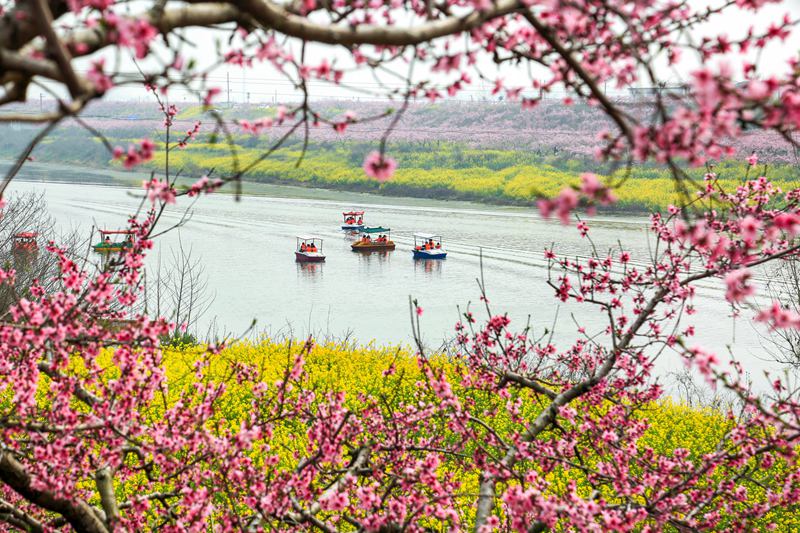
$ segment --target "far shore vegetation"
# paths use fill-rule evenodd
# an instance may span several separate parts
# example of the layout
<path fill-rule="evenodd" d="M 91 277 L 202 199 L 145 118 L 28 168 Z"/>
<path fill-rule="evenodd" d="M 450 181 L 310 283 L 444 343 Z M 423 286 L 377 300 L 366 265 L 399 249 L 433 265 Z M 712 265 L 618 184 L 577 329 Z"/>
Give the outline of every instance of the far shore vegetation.
<path fill-rule="evenodd" d="M 489 204 L 531 206 L 542 196 L 552 196 L 566 185 L 578 183 L 581 172 L 593 172 L 613 182 L 626 181 L 616 192 L 619 201 L 610 209 L 628 212 L 646 212 L 685 202 L 668 171 L 653 164 L 638 164 L 629 169 L 599 163 L 590 153 L 597 141 L 585 135 L 580 124 L 561 124 L 559 117 L 539 116 L 537 135 L 526 141 L 519 131 L 509 130 L 507 144 L 501 134 L 470 141 L 458 131 L 444 132 L 441 138 L 409 133 L 410 125 L 389 140 L 388 151 L 398 162 L 398 169 L 391 181 L 380 183 L 366 176 L 362 168 L 363 157 L 378 146 L 371 130 L 362 134 L 352 130 L 342 137 L 331 133 L 329 125 L 313 131 L 305 152 L 301 136 L 291 137 L 267 159 L 252 165 L 279 136 L 281 131 L 266 132 L 259 136 L 242 133 L 230 118 L 230 136 L 212 133 L 208 117 L 204 118 L 205 132 L 182 149 L 171 149 L 169 167 L 186 179 L 198 178 L 209 171 L 219 176 L 253 165 L 244 176 L 244 182 L 285 185 L 379 194 L 388 196 L 471 201 Z M 33 161 L 93 169 L 108 169 L 111 157 L 103 143 L 73 122 L 57 129 L 37 147 L 32 156 Z M 146 135 L 156 141 L 159 148 L 154 159 L 137 172 L 159 171 L 165 166 L 164 133 L 159 124 L 139 111 L 129 109 L 96 117 L 97 125 L 112 145 L 124 147 Z M 763 154 L 759 166 L 749 172 L 750 177 L 765 174 L 776 184 L 797 186 L 796 165 L 789 154 Z M 713 166 L 688 169 L 689 179 L 700 181 L 712 169 L 726 188 L 734 189 L 748 173 L 745 158 L 750 154 L 722 161 Z M 11 161 L 22 151 L 33 130 L 17 124 L 0 139 L 0 159 Z M 113 176 L 92 171 L 84 181 L 112 184 L 130 184 L 120 163 L 112 162 Z M 194 105 L 183 111 L 170 139 L 174 145 L 181 139 L 183 127 L 202 115 Z M 503 107 L 485 108 L 476 120 L 507 118 Z M 74 175 L 39 175 L 37 179 L 75 181 Z M 442 108 L 432 107 L 426 110 L 432 121 L 441 121 Z M 413 127 L 423 128 L 425 115 L 418 113 L 410 118 Z M 549 137 L 547 127 L 562 126 Z M 244 116 L 256 116 L 259 111 L 251 109 Z"/>

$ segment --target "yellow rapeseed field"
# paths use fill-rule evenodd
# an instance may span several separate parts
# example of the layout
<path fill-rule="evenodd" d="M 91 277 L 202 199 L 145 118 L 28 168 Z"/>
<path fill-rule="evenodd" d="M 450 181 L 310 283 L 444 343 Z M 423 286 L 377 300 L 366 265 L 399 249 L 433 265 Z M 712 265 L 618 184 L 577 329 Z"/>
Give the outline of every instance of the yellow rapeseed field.
<path fill-rule="evenodd" d="M 188 145 L 186 149 L 170 153 L 170 163 L 173 168 L 182 168 L 184 175 L 199 175 L 212 167 L 219 176 L 247 168 L 247 180 L 393 194 L 503 202 L 530 203 L 542 196 L 554 196 L 565 186 L 578 184 L 581 172 L 594 170 L 591 165 L 577 161 L 532 162 L 519 152 L 494 150 L 464 150 L 458 146 L 444 145 L 436 152 L 414 153 L 410 152 L 392 153 L 399 159 L 399 167 L 390 181 L 380 183 L 366 176 L 360 165 L 362 157 L 344 147 L 309 150 L 303 157 L 302 164 L 297 166 L 302 150 L 291 147 L 282 148 L 256 164 L 263 151 L 263 147 L 229 146 L 225 143 L 213 144 L 199 142 Z M 639 166 L 628 172 L 619 170 L 611 176 L 601 176 L 610 183 L 623 184 L 614 191 L 618 198 L 617 209 L 660 210 L 671 204 L 686 204 L 687 198 L 666 170 Z M 748 168 L 739 161 L 726 161 L 714 167 L 723 186 L 732 190 L 744 179 Z M 769 168 L 768 176 L 784 188 L 800 186 L 800 182 L 793 169 L 784 165 Z M 703 167 L 686 170 L 694 183 L 687 182 L 687 189 L 693 192 L 702 186 Z M 164 150 L 158 150 L 151 164 L 154 168 L 164 168 Z"/>
<path fill-rule="evenodd" d="M 357 413 L 363 404 L 359 399 L 360 394 L 385 397 L 390 403 L 410 400 L 420 383 L 421 371 L 411 352 L 403 347 L 322 343 L 315 346 L 306 359 L 307 382 L 305 386 L 316 391 L 319 398 L 324 391 L 344 391 L 347 407 Z M 194 365 L 200 359 L 208 362 L 210 380 L 226 380 L 228 387 L 220 405 L 219 416 L 228 426 L 237 426 L 240 418 L 248 415 L 250 399 L 249 385 L 238 385 L 230 380 L 231 365 L 247 364 L 258 370 L 259 379 L 271 384 L 280 378 L 302 348 L 303 342 L 264 339 L 258 342 L 243 342 L 237 343 L 210 357 L 205 354 L 203 347 L 190 345 L 164 348 L 164 360 L 172 399 L 195 383 Z M 640 414 L 649 421 L 649 428 L 637 446 L 651 448 L 658 454 L 670 455 L 677 448 L 687 448 L 695 458 L 713 450 L 731 424 L 725 415 L 710 408 L 693 408 L 667 400 L 647 406 Z M 476 409 L 485 410 L 500 408 L 492 421 L 501 434 L 512 430 L 513 426 L 502 407 L 505 401 L 459 388 L 455 363 L 441 356 L 434 356 L 431 365 L 450 374 L 457 395 L 474 400 Z M 304 426 L 287 422 L 277 429 L 271 448 L 283 457 L 283 466 L 290 467 L 297 458 L 292 455 L 304 452 Z M 580 494 L 589 495 L 590 490 L 582 473 L 557 467 L 547 478 L 553 491 L 565 489 L 570 480 L 577 481 Z M 459 510 L 464 519 L 469 521 L 477 479 L 476 472 L 454 472 L 464 487 L 463 508 Z M 800 530 L 800 516 L 788 510 L 778 510 L 770 514 L 762 523 L 776 525 L 779 531 Z M 526 391 L 519 393 L 525 401 L 523 415 L 533 417 L 541 408 L 539 400 Z M 755 483 L 748 496 L 754 500 L 761 500 L 763 493 Z M 783 465 L 777 462 L 770 472 L 762 472 L 764 476 L 774 476 Z M 393 364 L 396 371 L 390 378 L 385 377 L 384 373 Z M 612 502 L 615 495 L 608 493 L 603 495 Z M 155 407 L 152 416 L 158 416 L 159 407 Z M 111 360 L 111 352 L 103 354 Z M 539 468 L 533 463 L 530 468 Z"/>

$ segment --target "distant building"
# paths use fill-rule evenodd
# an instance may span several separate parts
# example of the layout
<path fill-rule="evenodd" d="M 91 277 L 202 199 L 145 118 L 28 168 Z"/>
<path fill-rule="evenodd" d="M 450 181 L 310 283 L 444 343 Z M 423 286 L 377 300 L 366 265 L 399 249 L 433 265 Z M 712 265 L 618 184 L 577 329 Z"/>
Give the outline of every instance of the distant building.
<path fill-rule="evenodd" d="M 685 96 L 689 94 L 689 86 L 686 84 L 681 84 L 677 85 L 652 86 L 640 87 L 629 87 L 628 90 L 631 97 L 636 100 L 649 100 L 658 95 L 665 96 Z"/>

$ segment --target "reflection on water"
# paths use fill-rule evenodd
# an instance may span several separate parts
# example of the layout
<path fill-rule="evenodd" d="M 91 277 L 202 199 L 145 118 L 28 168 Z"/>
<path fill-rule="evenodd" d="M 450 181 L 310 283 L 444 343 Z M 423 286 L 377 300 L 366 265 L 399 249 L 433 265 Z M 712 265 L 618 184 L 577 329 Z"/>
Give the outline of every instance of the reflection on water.
<path fill-rule="evenodd" d="M 322 270 L 324 263 L 322 262 L 296 262 L 297 270 L 299 278 L 317 282 L 322 276 Z"/>
<path fill-rule="evenodd" d="M 390 254 L 394 252 L 383 250 L 378 250 L 376 251 L 353 251 L 353 255 L 356 255 L 359 259 L 359 263 L 363 265 L 378 264 L 384 264 L 388 262 Z"/>
<path fill-rule="evenodd" d="M 439 259 L 415 259 L 413 260 L 415 271 L 430 275 L 441 276 L 445 260 Z"/>

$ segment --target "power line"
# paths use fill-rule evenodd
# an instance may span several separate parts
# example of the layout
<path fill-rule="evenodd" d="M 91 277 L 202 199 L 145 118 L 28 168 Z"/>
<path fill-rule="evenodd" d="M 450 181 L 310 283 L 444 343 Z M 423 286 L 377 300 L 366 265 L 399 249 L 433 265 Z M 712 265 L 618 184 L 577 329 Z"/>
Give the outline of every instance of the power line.
<path fill-rule="evenodd" d="M 361 89 L 380 91 L 401 91 L 407 88 L 405 84 L 382 83 L 374 81 L 345 81 L 339 84 L 334 84 L 325 80 L 311 79 L 310 87 L 325 87 L 338 89 L 335 96 L 341 97 L 341 93 L 346 93 Z M 244 73 L 238 80 L 242 82 L 243 89 L 242 96 L 244 102 L 247 92 L 252 96 L 262 95 L 267 96 L 271 95 L 273 91 L 261 91 L 247 90 L 246 86 L 267 86 L 271 88 L 276 85 L 288 87 L 295 89 L 296 85 L 292 80 L 282 77 L 267 77 L 263 76 L 247 77 Z M 217 82 L 227 84 L 228 102 L 232 102 L 230 73 L 226 72 L 225 76 L 219 75 L 208 75 L 202 79 L 207 82 Z M 467 86 L 459 90 L 459 95 L 480 94 L 492 99 L 489 91 L 481 79 L 481 87 Z M 560 90 L 549 92 L 550 97 L 559 98 L 572 93 L 568 91 Z M 140 74 L 134 71 L 120 71 L 115 74 L 139 78 Z M 609 94 L 617 96 L 627 94 L 627 88 L 622 89 L 615 89 Z M 173 90 L 184 92 L 193 92 L 191 87 L 172 86 Z M 386 95 L 377 95 L 361 96 L 367 98 L 386 98 Z M 297 92 L 287 93 L 282 92 L 278 94 L 297 94 Z M 437 83 L 436 86 L 443 86 L 447 83 Z M 77 72 L 86 73 L 87 70 Z M 313 92 L 312 95 L 320 96 Z"/>

